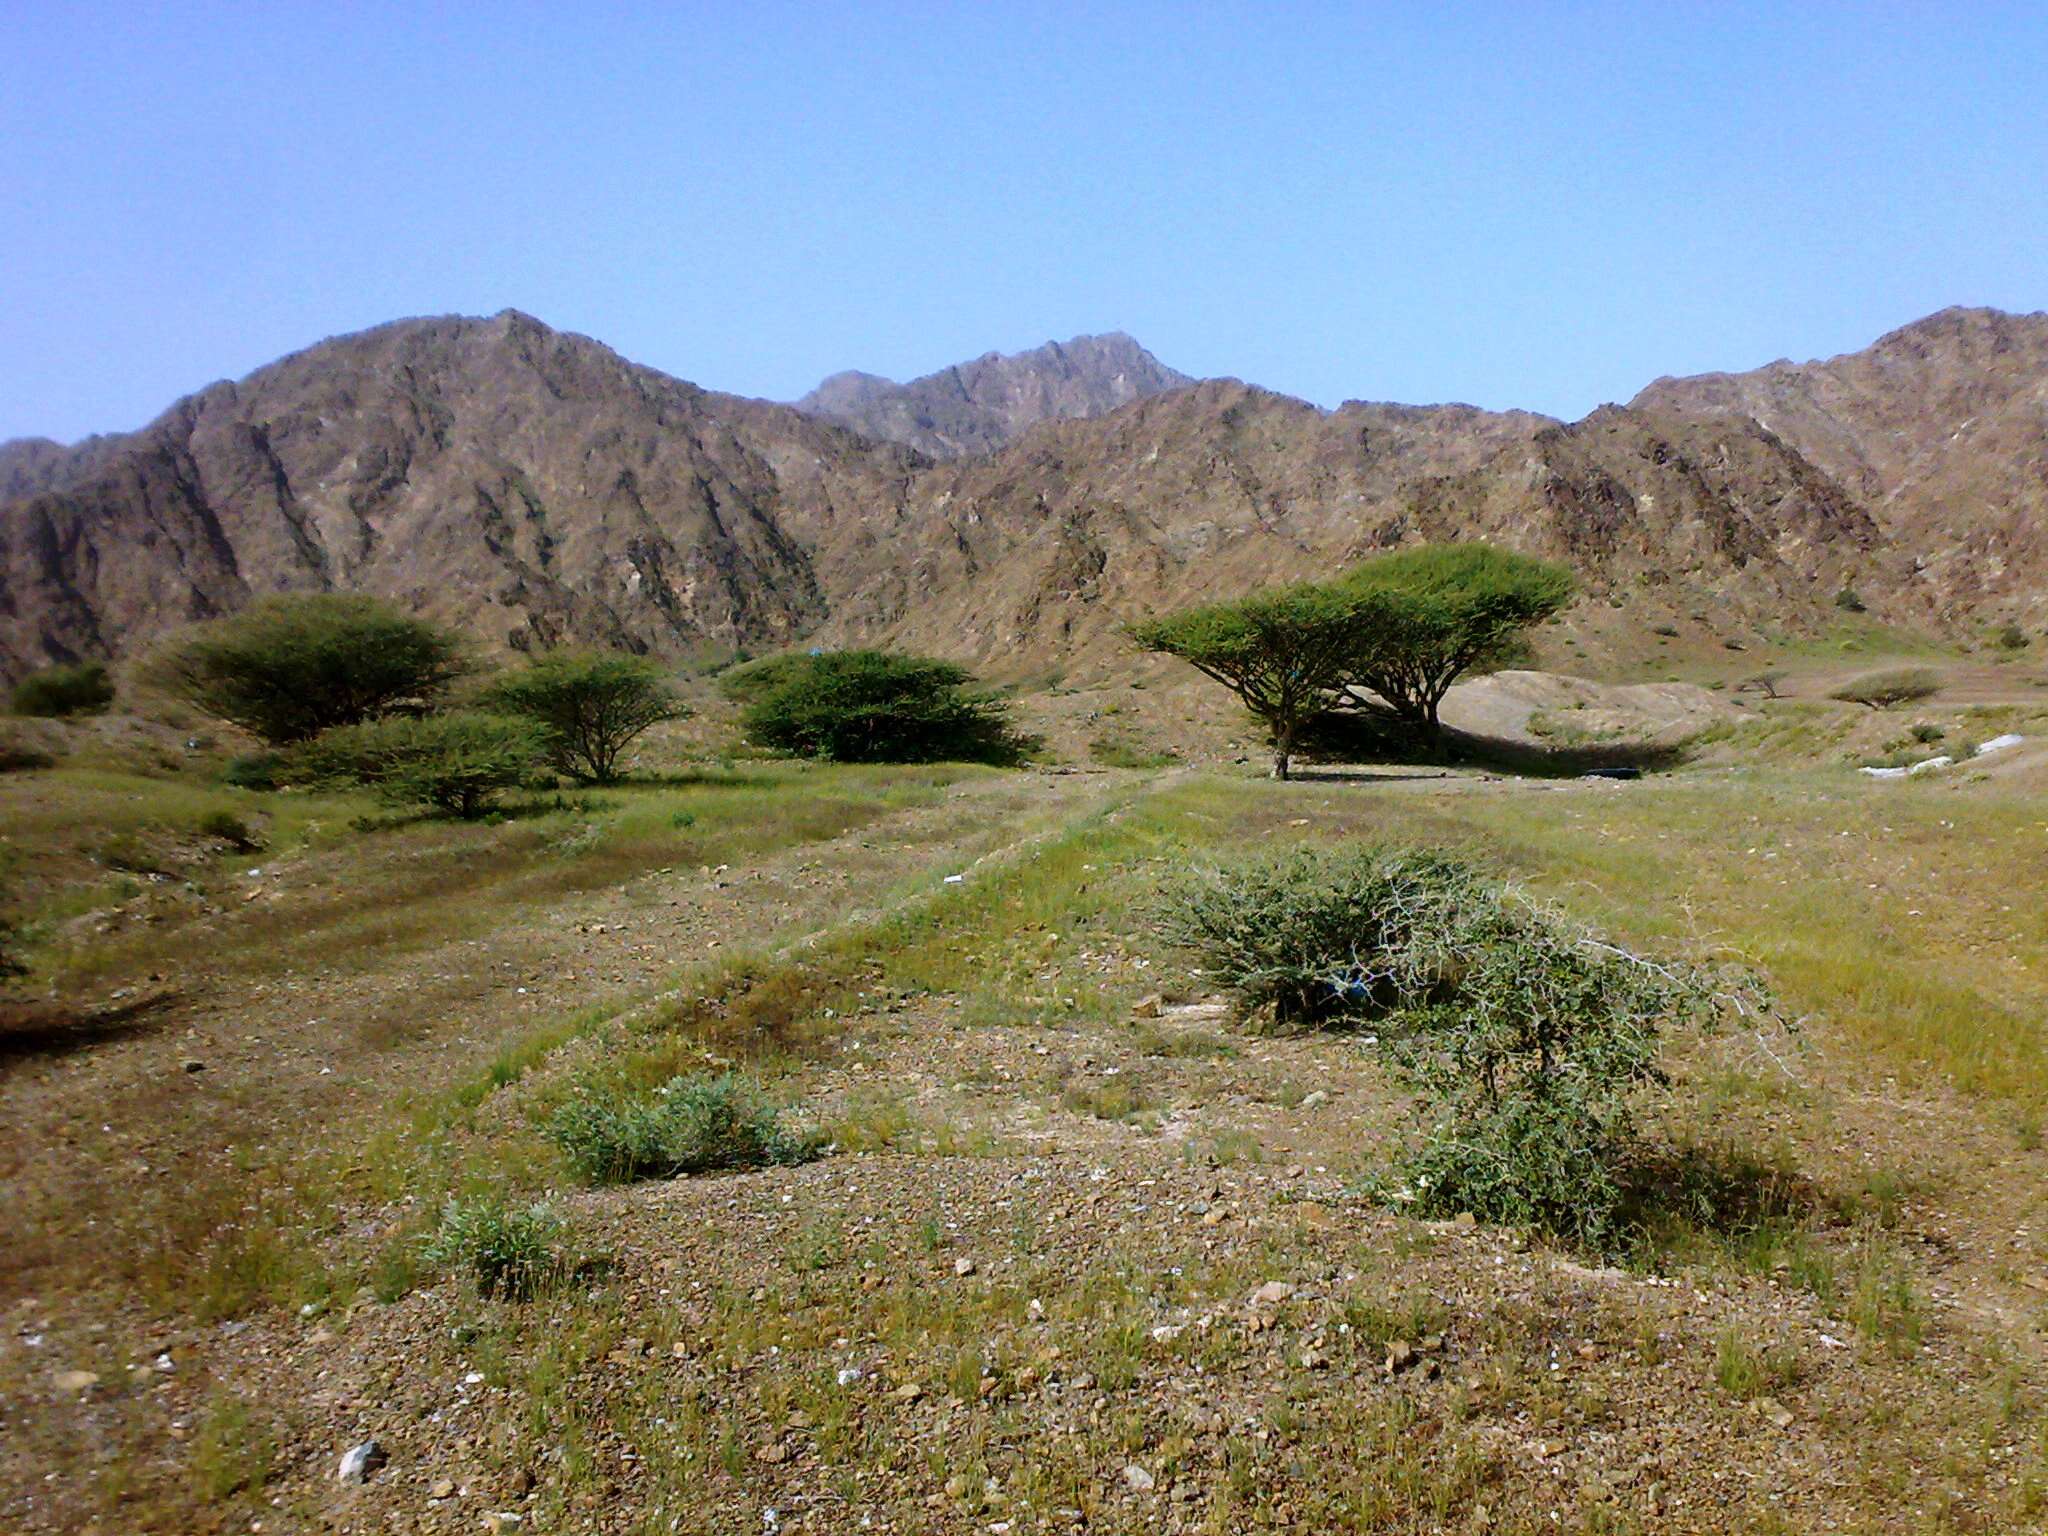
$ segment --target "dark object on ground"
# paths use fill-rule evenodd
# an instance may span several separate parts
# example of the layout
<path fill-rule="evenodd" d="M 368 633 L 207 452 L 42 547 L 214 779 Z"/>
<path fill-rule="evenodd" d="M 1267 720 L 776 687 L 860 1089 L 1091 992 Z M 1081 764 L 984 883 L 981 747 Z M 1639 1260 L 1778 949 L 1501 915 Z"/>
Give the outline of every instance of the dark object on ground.
<path fill-rule="evenodd" d="M 1589 769 L 1581 777 L 1593 779 L 1634 780 L 1642 778 L 1642 769 L 1632 766 L 1620 766 Z"/>
<path fill-rule="evenodd" d="M 104 664 L 95 662 L 50 667 L 26 676 L 12 691 L 12 710 L 19 715 L 57 718 L 105 712 L 115 698 L 115 687 Z"/>

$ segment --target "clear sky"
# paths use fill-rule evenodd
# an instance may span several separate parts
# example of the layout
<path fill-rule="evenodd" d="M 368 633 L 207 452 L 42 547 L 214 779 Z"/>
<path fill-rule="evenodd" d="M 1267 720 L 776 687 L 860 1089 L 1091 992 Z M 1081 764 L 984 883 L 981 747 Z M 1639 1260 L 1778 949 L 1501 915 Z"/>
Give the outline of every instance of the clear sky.
<path fill-rule="evenodd" d="M 1312 399 L 1462 400 L 1576 416 L 1661 374 L 1833 354 L 1949 303 L 2048 308 L 2048 6 L 1985 4 L 1559 5 L 601 4 L 86 4 L 0 0 L 0 437 L 135 428 L 181 394 L 322 338 L 403 315 L 519 308 L 706 386 L 787 399 L 841 367 L 908 377 L 981 352 L 1120 327 L 1190 374 L 1233 374 Z"/>

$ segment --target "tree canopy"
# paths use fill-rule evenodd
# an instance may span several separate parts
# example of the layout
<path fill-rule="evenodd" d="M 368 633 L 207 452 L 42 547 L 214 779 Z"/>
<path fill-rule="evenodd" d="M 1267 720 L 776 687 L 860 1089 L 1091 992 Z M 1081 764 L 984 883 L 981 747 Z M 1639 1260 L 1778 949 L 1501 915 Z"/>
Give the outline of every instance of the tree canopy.
<path fill-rule="evenodd" d="M 489 710 L 532 720 L 545 734 L 551 758 L 558 770 L 591 782 L 610 783 L 618 777 L 618 761 L 625 748 L 656 723 L 685 716 L 689 712 L 668 685 L 656 664 L 644 657 L 625 654 L 556 652 L 541 656 L 523 668 L 496 679 L 484 693 Z"/>
<path fill-rule="evenodd" d="M 470 668 L 460 637 L 364 595 L 327 593 L 262 597 L 240 613 L 202 624 L 170 642 L 157 656 L 151 670 L 155 681 L 205 712 L 251 731 L 272 745 L 291 744 L 407 706 L 427 708 Z"/>
<path fill-rule="evenodd" d="M 1304 584 L 1186 610 L 1132 626 L 1133 638 L 1146 649 L 1174 655 L 1233 690 L 1248 709 L 1267 724 L 1273 741 L 1275 778 L 1287 779 L 1296 734 L 1307 717 L 1322 710 L 1354 677 L 1360 640 L 1373 628 L 1377 601 L 1330 586 Z"/>
<path fill-rule="evenodd" d="M 1330 710 L 1363 710 L 1385 716 L 1415 730 L 1434 747 L 1441 740 L 1438 706 L 1452 682 L 1468 672 L 1496 667 L 1520 654 L 1527 629 L 1565 607 L 1572 595 L 1572 578 L 1562 567 L 1484 545 L 1466 544 L 1424 547 L 1377 557 L 1326 583 L 1306 583 L 1183 611 L 1134 625 L 1132 635 L 1144 648 L 1177 656 L 1230 688 L 1267 726 L 1274 744 L 1274 775 L 1286 779 L 1296 741 L 1307 721 Z"/>
<path fill-rule="evenodd" d="M 973 688 L 973 676 L 952 662 L 866 649 L 775 657 L 734 669 L 721 683 L 728 695 L 743 702 L 742 727 L 750 741 L 776 750 L 840 761 L 901 762 L 960 760 L 1004 763 L 1016 761 L 1028 743 L 1012 730 L 1003 701 Z"/>
<path fill-rule="evenodd" d="M 1564 567 L 1482 544 L 1449 544 L 1398 551 L 1361 564 L 1337 583 L 1340 592 L 1370 599 L 1375 621 L 1363 635 L 1348 685 L 1369 690 L 1390 715 L 1421 730 L 1432 743 L 1440 739 L 1439 704 L 1453 682 L 1467 673 L 1494 670 L 1527 655 L 1527 631 L 1567 606 L 1573 595 L 1573 578 Z"/>

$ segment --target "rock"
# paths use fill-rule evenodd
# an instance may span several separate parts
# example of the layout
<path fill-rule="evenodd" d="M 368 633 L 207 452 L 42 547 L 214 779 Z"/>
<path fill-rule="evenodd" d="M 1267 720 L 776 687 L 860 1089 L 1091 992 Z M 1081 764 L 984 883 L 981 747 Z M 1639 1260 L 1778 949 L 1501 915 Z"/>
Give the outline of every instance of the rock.
<path fill-rule="evenodd" d="M 1327 1369 L 1330 1363 L 1328 1358 L 1318 1350 L 1310 1349 L 1301 1356 L 1300 1361 L 1302 1368 L 1309 1370 L 1320 1370 Z"/>
<path fill-rule="evenodd" d="M 862 1379 L 863 1373 L 859 1368 L 848 1366 L 840 1369 L 836 1374 L 836 1381 L 839 1386 L 844 1387 L 857 1383 Z"/>
<path fill-rule="evenodd" d="M 1459 1228 L 1469 1230 L 1477 1227 L 1477 1218 L 1471 1211 L 1459 1212 L 1454 1219 L 1454 1225 Z"/>
<path fill-rule="evenodd" d="M 432 1485 L 429 1495 L 430 1499 L 442 1500 L 452 1497 L 456 1490 L 456 1484 L 452 1479 L 442 1478 Z"/>
<path fill-rule="evenodd" d="M 206 1070 L 206 1063 L 202 1060 L 194 1058 L 183 1060 L 182 1069 L 186 1074 L 196 1074 Z"/>
<path fill-rule="evenodd" d="M 1148 1470 L 1138 1464 L 1129 1464 L 1123 1469 L 1122 1476 L 1127 1487 L 1134 1492 L 1150 1492 L 1156 1487 L 1156 1480 Z"/>
<path fill-rule="evenodd" d="M 1156 1018 L 1161 1014 L 1164 1000 L 1160 994 L 1152 993 L 1138 1000 L 1133 1006 L 1132 1012 L 1134 1017 L 1144 1019 Z"/>
<path fill-rule="evenodd" d="M 82 1393 L 88 1391 L 99 1383 L 100 1377 L 98 1373 L 84 1370 L 73 1370 L 59 1373 L 55 1379 L 56 1388 L 60 1392 L 70 1394 Z"/>
<path fill-rule="evenodd" d="M 1795 1415 L 1778 1400 L 1768 1397 L 1757 1400 L 1757 1409 L 1767 1420 L 1780 1430 L 1788 1429 L 1795 1421 Z"/>
<path fill-rule="evenodd" d="M 1327 1091 L 1319 1089 L 1311 1092 L 1302 1099 L 1300 1107 L 1304 1109 L 1314 1109 L 1328 1102 L 1330 1096 Z"/>
<path fill-rule="evenodd" d="M 1396 1339 L 1388 1342 L 1385 1370 L 1388 1375 L 1399 1373 L 1414 1365 L 1419 1357 L 1413 1345 L 1408 1340 Z"/>
<path fill-rule="evenodd" d="M 483 1517 L 484 1528 L 494 1536 L 502 1536 L 506 1533 L 520 1530 L 524 1524 L 524 1517 L 518 1513 L 507 1511 L 487 1512 Z"/>
<path fill-rule="evenodd" d="M 924 1395 L 924 1387 L 919 1383 L 913 1382 L 904 1384 L 896 1389 L 892 1395 L 898 1400 L 906 1403 L 916 1401 Z"/>
<path fill-rule="evenodd" d="M 788 1459 L 788 1448 L 780 1441 L 760 1447 L 755 1454 L 755 1460 L 765 1464 L 779 1464 Z"/>
<path fill-rule="evenodd" d="M 964 1257 L 955 1261 L 953 1271 L 956 1277 L 963 1278 L 973 1275 L 976 1271 L 976 1263 L 973 1259 Z"/>
<path fill-rule="evenodd" d="M 367 1483 L 374 1471 L 386 1464 L 388 1457 L 379 1443 L 372 1438 L 351 1448 L 341 1457 L 336 1480 L 347 1483 Z"/>
<path fill-rule="evenodd" d="M 1275 1280 L 1264 1283 L 1253 1292 L 1251 1300 L 1254 1305 L 1271 1306 L 1285 1302 L 1295 1294 L 1295 1288 L 1292 1284 Z"/>

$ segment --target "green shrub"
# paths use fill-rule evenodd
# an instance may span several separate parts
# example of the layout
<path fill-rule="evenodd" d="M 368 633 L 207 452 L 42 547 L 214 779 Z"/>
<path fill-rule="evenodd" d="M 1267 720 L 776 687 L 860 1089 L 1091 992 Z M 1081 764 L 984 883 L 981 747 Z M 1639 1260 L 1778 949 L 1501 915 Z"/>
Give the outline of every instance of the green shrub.
<path fill-rule="evenodd" d="M 1636 1146 L 1634 1104 L 1639 1091 L 1664 1080 L 1655 1058 L 1662 1030 L 1675 1024 L 1711 1025 L 1725 1007 L 1762 1006 L 1753 983 L 1732 980 L 1726 993 L 1707 971 L 1633 955 L 1443 854 L 1367 848 L 1341 853 L 1299 852 L 1193 876 L 1168 892 L 1161 909 L 1167 933 L 1249 1006 L 1272 1006 L 1278 1016 L 1332 1024 L 1371 1020 L 1388 1063 L 1414 1095 L 1421 1128 L 1400 1170 L 1420 1212 L 1532 1225 L 1584 1246 L 1610 1251 L 1621 1244 Z"/>
<path fill-rule="evenodd" d="M 1242 864 L 1196 871 L 1169 886 L 1156 908 L 1158 924 L 1170 942 L 1200 958 L 1206 977 L 1231 990 L 1244 1014 L 1269 1012 L 1279 1024 L 1327 1023 L 1370 1016 L 1396 999 L 1378 980 L 1379 957 L 1407 953 L 1452 922 L 1453 914 L 1480 898 L 1481 883 L 1475 873 L 1456 859 L 1435 852 L 1367 849 L 1337 854 L 1305 850 Z"/>
<path fill-rule="evenodd" d="M 462 643 L 456 635 L 362 595 L 316 594 L 262 598 L 239 614 L 200 625 L 164 647 L 150 664 L 150 676 L 163 688 L 209 714 L 245 728 L 272 745 L 287 745 L 401 709 L 431 706 L 468 667 Z"/>
<path fill-rule="evenodd" d="M 1873 708 L 1884 709 L 1930 697 L 1940 691 L 1941 683 L 1938 674 L 1926 668 L 1903 668 L 1865 674 L 1832 691 L 1830 697 L 1837 700 L 1862 704 Z"/>
<path fill-rule="evenodd" d="M 1853 587 L 1846 586 L 1839 590 L 1834 599 L 1834 605 L 1845 612 L 1860 613 L 1866 611 L 1866 605 Z"/>
<path fill-rule="evenodd" d="M 530 721 L 485 715 L 450 714 L 418 718 L 394 716 L 330 730 L 298 749 L 293 758 L 300 773 L 315 783 L 352 783 L 367 786 L 391 803 L 424 805 L 469 820 L 489 809 L 500 791 L 524 784 L 543 768 L 546 751 L 544 736 Z"/>
<path fill-rule="evenodd" d="M 566 1226 L 545 1203 L 514 1210 L 495 1197 L 483 1196 L 468 1198 L 452 1197 L 444 1207 L 440 1224 L 422 1243 L 422 1257 L 430 1266 L 464 1268 L 473 1276 L 479 1296 L 500 1295 L 509 1300 L 528 1300 L 563 1280 L 573 1270 L 565 1248 Z"/>
<path fill-rule="evenodd" d="M 1993 643 L 1997 648 L 2010 652 L 2025 649 L 2030 643 L 2029 638 L 2017 623 L 2007 623 L 1997 630 L 1993 637 Z"/>
<path fill-rule="evenodd" d="M 546 1132 L 564 1152 L 577 1176 L 593 1183 L 612 1183 L 805 1161 L 813 1150 L 807 1139 L 785 1132 L 775 1111 L 745 1078 L 730 1073 L 676 1077 L 646 1099 L 609 1091 L 583 1096 L 559 1109 Z"/>
<path fill-rule="evenodd" d="M 541 657 L 524 668 L 495 681 L 484 695 L 484 705 L 493 712 L 529 719 L 543 730 L 552 761 L 560 772 L 599 784 L 615 781 L 620 754 L 652 725 L 689 714 L 652 661 L 633 655 L 557 653 Z"/>
<path fill-rule="evenodd" d="M 256 852 L 264 846 L 261 837 L 251 829 L 241 817 L 228 810 L 216 810 L 206 813 L 200 820 L 196 829 L 201 835 L 224 842 L 236 853 Z"/>
<path fill-rule="evenodd" d="M 853 762 L 977 761 L 1006 764 L 1016 762 L 1031 744 L 1012 729 L 1005 704 L 991 694 L 972 690 L 972 674 L 951 663 L 923 657 L 860 650 L 771 658 L 732 670 L 723 681 L 727 694 L 743 702 L 742 730 L 757 745 L 802 756 Z"/>
<path fill-rule="evenodd" d="M 1921 744 L 1931 744 L 1941 741 L 1946 735 L 1945 729 L 1937 724 L 1923 722 L 1915 724 L 1908 733 L 1913 742 Z"/>
<path fill-rule="evenodd" d="M 13 689 L 11 704 L 14 713 L 25 716 L 60 717 L 104 712 L 115 699 L 115 688 L 104 663 L 86 662 L 53 666 L 28 675 Z"/>
<path fill-rule="evenodd" d="M 286 761 L 282 755 L 274 753 L 261 753 L 233 757 L 221 771 L 221 782 L 232 787 L 256 790 L 273 790 L 277 788 L 285 771 Z"/>

